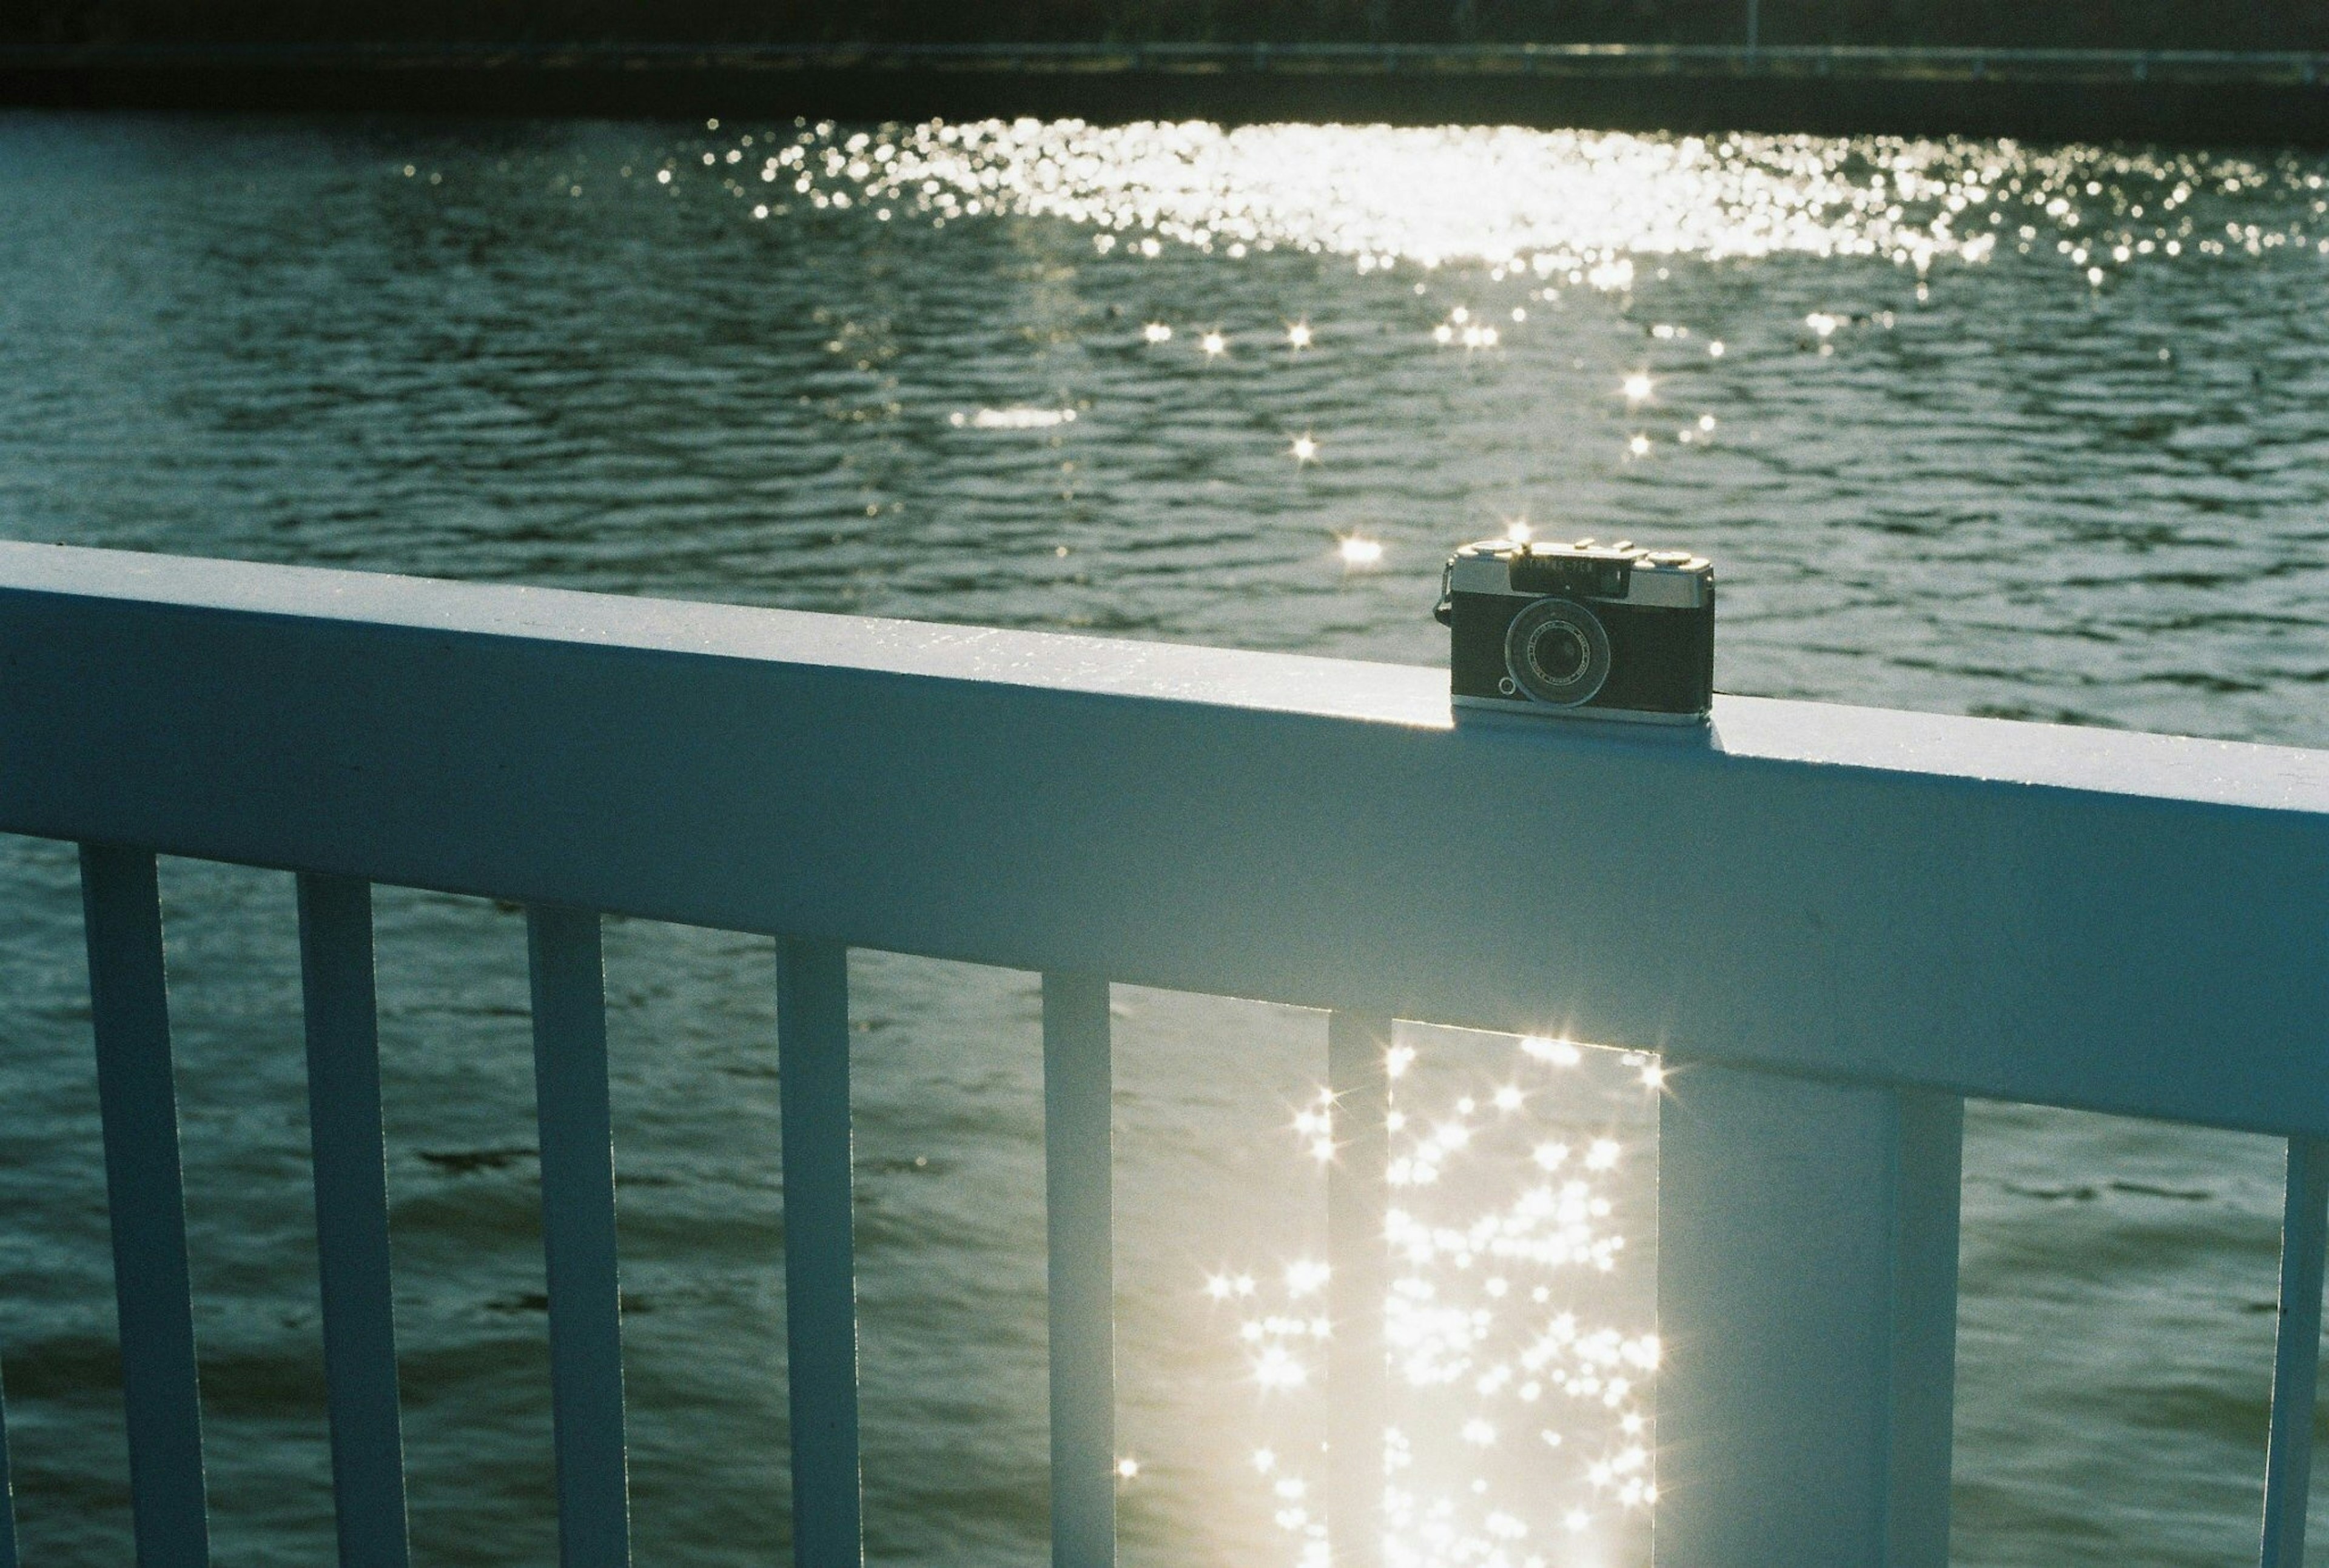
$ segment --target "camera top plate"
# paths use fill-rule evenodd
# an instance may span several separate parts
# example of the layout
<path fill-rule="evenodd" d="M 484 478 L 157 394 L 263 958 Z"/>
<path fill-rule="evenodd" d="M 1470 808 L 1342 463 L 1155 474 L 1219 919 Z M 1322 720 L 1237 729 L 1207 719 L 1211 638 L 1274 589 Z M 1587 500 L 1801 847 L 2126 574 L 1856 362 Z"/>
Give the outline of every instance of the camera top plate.
<path fill-rule="evenodd" d="M 1449 562 L 1448 591 L 1531 597 L 1552 596 L 1661 608 L 1693 609 L 1702 607 L 1712 596 L 1712 563 L 1686 550 L 1651 550 L 1636 547 L 1629 540 L 1606 545 L 1589 538 L 1572 543 L 1488 540 L 1461 546 Z"/>

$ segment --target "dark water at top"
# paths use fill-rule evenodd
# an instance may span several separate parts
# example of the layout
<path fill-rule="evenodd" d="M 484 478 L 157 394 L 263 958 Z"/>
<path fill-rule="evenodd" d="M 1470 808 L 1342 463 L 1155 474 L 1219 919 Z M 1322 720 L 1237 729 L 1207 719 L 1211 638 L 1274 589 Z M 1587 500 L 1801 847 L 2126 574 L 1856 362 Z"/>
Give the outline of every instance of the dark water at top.
<path fill-rule="evenodd" d="M 0 532 L 9 537 L 1434 662 L 1444 652 L 1427 609 L 1447 547 L 1510 526 L 1692 544 L 1724 578 L 1721 685 L 1740 691 L 2329 746 L 2329 166 L 2292 157 L 1757 137 L 1707 141 L 1485 130 L 383 125 L 28 117 L 0 119 Z M 2268 1141 L 1980 1106 L 1968 1117 L 1956 1560 L 1969 1563 L 2219 1563 L 2251 1553 L 2266 1418 L 2280 1154 Z M 1639 1062 L 1415 1030 L 1402 1154 L 1447 1172 L 1406 1192 L 1433 1301 L 1497 1313 L 1485 1335 L 1418 1309 L 1406 1563 L 1531 1568 L 1640 1557 L 1636 1344 L 1649 1319 L 1651 1111 Z M 1030 1563 L 1043 1555 L 1040 1099 L 1030 978 L 863 954 L 855 964 L 870 1545 L 881 1562 Z M 1321 1244 L 1315 1169 L 1294 1125 L 1324 1068 L 1316 1016 L 1135 991 L 1119 995 L 1119 1225 L 1127 1557 L 1137 1563 L 1302 1563 L 1315 1411 L 1305 1403 L 1300 1263 Z M 770 961 L 750 939 L 620 923 L 608 935 L 640 1561 L 762 1563 L 787 1541 Z M 383 1037 L 416 1545 L 427 1563 L 548 1562 L 553 1554 L 521 921 L 475 902 L 391 891 L 381 907 Z M 289 887 L 280 877 L 165 866 L 212 1472 L 222 1561 L 315 1562 L 330 1540 Z M 0 1348 L 30 1560 L 118 1562 L 127 1522 L 73 864 L 63 847 L 12 841 L 0 858 Z M 1517 1224 L 1553 1147 L 1550 1259 L 1495 1282 L 1457 1263 L 1483 1216 Z"/>

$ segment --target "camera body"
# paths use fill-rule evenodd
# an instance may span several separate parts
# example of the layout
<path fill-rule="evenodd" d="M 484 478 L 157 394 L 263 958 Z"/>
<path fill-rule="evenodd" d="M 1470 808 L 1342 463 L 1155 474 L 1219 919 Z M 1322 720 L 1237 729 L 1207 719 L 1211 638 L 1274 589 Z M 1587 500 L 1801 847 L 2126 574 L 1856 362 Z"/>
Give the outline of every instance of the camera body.
<path fill-rule="evenodd" d="M 1711 709 L 1715 593 L 1711 563 L 1683 550 L 1643 550 L 1626 541 L 1603 546 L 1589 539 L 1572 544 L 1495 540 L 1462 546 L 1448 561 L 1436 615 L 1451 629 L 1451 695 L 1457 707 L 1512 713 L 1683 725 L 1705 723 Z"/>

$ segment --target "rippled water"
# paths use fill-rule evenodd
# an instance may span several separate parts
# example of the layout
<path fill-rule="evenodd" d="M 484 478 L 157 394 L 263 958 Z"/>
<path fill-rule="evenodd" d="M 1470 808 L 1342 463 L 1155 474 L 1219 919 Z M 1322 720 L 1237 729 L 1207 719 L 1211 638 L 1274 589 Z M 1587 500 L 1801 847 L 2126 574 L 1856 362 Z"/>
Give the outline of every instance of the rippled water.
<path fill-rule="evenodd" d="M 2315 159 L 1948 144 L 1363 128 L 455 125 L 18 116 L 0 119 L 0 532 L 17 537 L 1436 662 L 1431 588 L 1450 544 L 1513 526 L 1690 543 L 1723 576 L 1722 686 L 1733 690 L 2329 746 L 2329 198 Z M 1965 1563 L 2218 1563 L 2252 1551 L 2269 1357 L 2279 1156 L 2267 1141 L 1980 1106 L 1969 1115 L 1955 1557 Z M 1025 1562 L 1043 1551 L 1040 1109 L 1028 978 L 864 954 L 856 964 L 870 1544 L 881 1561 Z M 1315 1016 L 1137 991 L 1119 996 L 1125 1527 L 1131 1561 L 1297 1563 L 1308 1524 L 1253 1458 L 1311 1442 L 1302 1389 L 1260 1390 L 1242 1322 L 1276 1313 L 1323 1227 L 1297 1116 L 1324 1066 Z M 640 1560 L 759 1562 L 786 1540 L 770 971 L 759 943 L 622 923 L 608 932 Z M 552 1552 L 521 923 L 476 902 L 391 892 L 381 910 L 383 1029 L 416 1543 L 431 1563 L 546 1562 Z M 312 1562 L 330 1539 L 288 887 L 279 877 L 165 867 L 210 1448 L 222 1557 Z M 10 841 L 0 858 L 0 1294 L 20 1515 L 36 1560 L 118 1561 L 127 1528 L 116 1365 L 73 869 L 60 846 Z M 1417 1030 L 1412 1157 L 1457 1118 L 1481 1139 L 1410 1211 L 1444 1230 L 1524 1198 L 1531 1148 L 1611 1140 L 1612 1271 L 1551 1269 L 1586 1330 L 1644 1331 L 1648 1132 L 1637 1067 L 1598 1054 L 1562 1070 L 1502 1043 Z M 1523 1460 L 1520 1372 L 1544 1317 L 1516 1296 L 1461 1395 L 1493 1442 L 1415 1407 L 1416 1492 L 1450 1497 L 1443 1541 L 1418 1516 L 1419 1563 L 1638 1558 L 1640 1510 L 1624 1507 L 1622 1406 L 1548 1392 L 1571 1443 Z"/>

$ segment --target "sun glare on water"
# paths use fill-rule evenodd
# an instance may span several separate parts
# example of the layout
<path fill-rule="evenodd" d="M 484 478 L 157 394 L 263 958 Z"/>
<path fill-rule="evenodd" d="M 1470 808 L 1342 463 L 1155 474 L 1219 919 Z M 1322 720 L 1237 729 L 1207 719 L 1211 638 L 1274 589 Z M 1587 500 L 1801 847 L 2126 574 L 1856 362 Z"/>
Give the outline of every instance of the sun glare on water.
<path fill-rule="evenodd" d="M 1384 1568 L 1566 1568 L 1640 1556 L 1654 1502 L 1650 1385 L 1660 1355 L 1643 1285 L 1653 1264 L 1634 1228 L 1645 1217 L 1639 1170 L 1664 1075 L 1655 1058 L 1541 1038 L 1503 1042 L 1458 1031 L 1426 1031 L 1392 1049 L 1385 1243 L 1391 1265 L 1383 1322 L 1391 1393 L 1385 1441 Z M 1287 1568 L 1321 1568 L 1331 1547 L 1318 1433 L 1326 1399 L 1327 1264 L 1300 1257 L 1273 1268 L 1224 1268 L 1202 1279 L 1229 1345 L 1244 1356 L 1259 1429 L 1249 1462 L 1288 1545 Z M 1333 1095 L 1323 1089 L 1290 1118 L 1296 1147 L 1325 1163 L 1344 1158 L 1349 1137 Z"/>
<path fill-rule="evenodd" d="M 1597 286 L 1621 286 L 1632 277 L 1627 254 L 1756 256 L 1783 251 L 1891 256 L 1923 266 L 1942 256 L 1978 260 L 1997 240 L 1963 194 L 1989 176 L 1952 167 L 1961 155 L 1938 144 L 1918 144 L 1872 183 L 1856 144 L 1777 137 L 1702 138 L 1495 127 L 1409 127 L 1284 125 L 1226 128 L 1204 123 L 1106 126 L 1025 120 L 911 127 L 874 147 L 814 146 L 777 164 L 802 194 L 834 199 L 834 183 L 857 185 L 854 201 L 894 199 L 952 216 L 997 211 L 1054 216 L 1093 227 L 1111 241 L 1130 234 L 1143 255 L 1150 239 L 1239 252 L 1287 247 L 1353 254 L 1367 270 L 1468 259 L 1513 262 L 1542 276 L 1576 271 Z"/>
<path fill-rule="evenodd" d="M 1328 376 L 1382 375 L 1402 348 L 1429 358 L 1431 376 L 1490 380 L 1589 371 L 1581 347 L 1598 326 L 1647 327 L 1646 358 L 1593 365 L 1612 378 L 1624 418 L 1608 423 L 1589 475 L 1647 485 L 1697 483 L 1701 456 L 1728 463 L 1762 437 L 1742 422 L 1717 439 L 1706 402 L 1777 370 L 1775 345 L 1708 320 L 1636 320 L 1681 266 L 1715 267 L 1778 257 L 1836 258 L 1835 277 L 1904 273 L 1921 305 L 1946 277 L 2013 257 L 2021 268 L 2058 268 L 2080 301 L 2151 269 L 2302 252 L 2329 265 L 2329 177 L 2291 157 L 2267 164 L 2241 155 L 1872 136 L 1636 134 L 1496 127 L 1144 123 L 1109 127 L 1032 118 L 853 128 L 825 121 L 693 137 L 664 157 L 650 187 L 665 201 L 702 193 L 709 183 L 750 218 L 889 225 L 889 233 L 1039 220 L 1115 268 L 1162 264 L 1136 315 L 1094 319 L 1085 347 L 1142 344 L 1144 374 L 1171 379 L 1193 364 L 1217 377 L 1225 399 L 1297 366 Z M 1318 258 L 1373 280 L 1382 320 L 1317 322 L 1331 296 L 1287 298 L 1267 316 L 1224 319 L 1217 269 L 1273 252 Z M 1345 427 L 1292 432 L 1293 407 L 1277 418 L 1290 505 L 1329 503 L 1328 451 L 1342 482 L 1381 446 Z M 1064 445 L 1080 410 L 1103 426 L 1141 418 L 1136 395 L 1108 402 L 957 408 L 946 417 L 956 427 Z M 1813 297 L 1788 337 L 1812 361 L 1844 361 L 1891 337 L 1897 315 Z M 1337 545 L 1344 589 L 1379 592 L 1356 571 L 1382 560 L 1381 541 L 1350 537 Z M 1412 564 L 1406 530 L 1429 528 L 1439 549 L 1453 519 L 1394 525 L 1391 548 Z M 2252 217 L 2260 193 L 2275 203 L 2268 224 L 2225 222 L 2221 197 Z M 1062 483 L 1061 499 L 1094 503 L 1079 486 Z"/>
<path fill-rule="evenodd" d="M 1052 217 L 1089 229 L 1097 253 L 1156 259 L 1176 246 L 1235 259 L 1279 249 L 1346 256 L 1363 275 L 1484 263 L 1495 273 L 1621 293 L 1664 258 L 1748 258 L 1784 254 L 1879 258 L 1924 273 L 1944 262 L 1980 265 L 2004 249 L 2061 264 L 2090 288 L 2145 267 L 2284 249 L 2329 251 L 2304 219 L 2282 228 L 2222 223 L 2207 207 L 2211 196 L 2272 191 L 2314 214 L 2324 176 L 2232 154 L 2019 146 L 2016 142 L 1756 135 L 1685 136 L 1510 127 L 1141 123 L 1111 127 L 1029 118 L 848 129 L 825 121 L 670 156 L 654 177 L 662 187 L 714 179 L 756 217 L 826 210 L 932 226 L 1005 216 Z M 1287 328 L 1290 347 L 1306 347 L 1312 329 L 1298 321 Z M 1476 323 L 1477 348 L 1497 329 Z"/>

